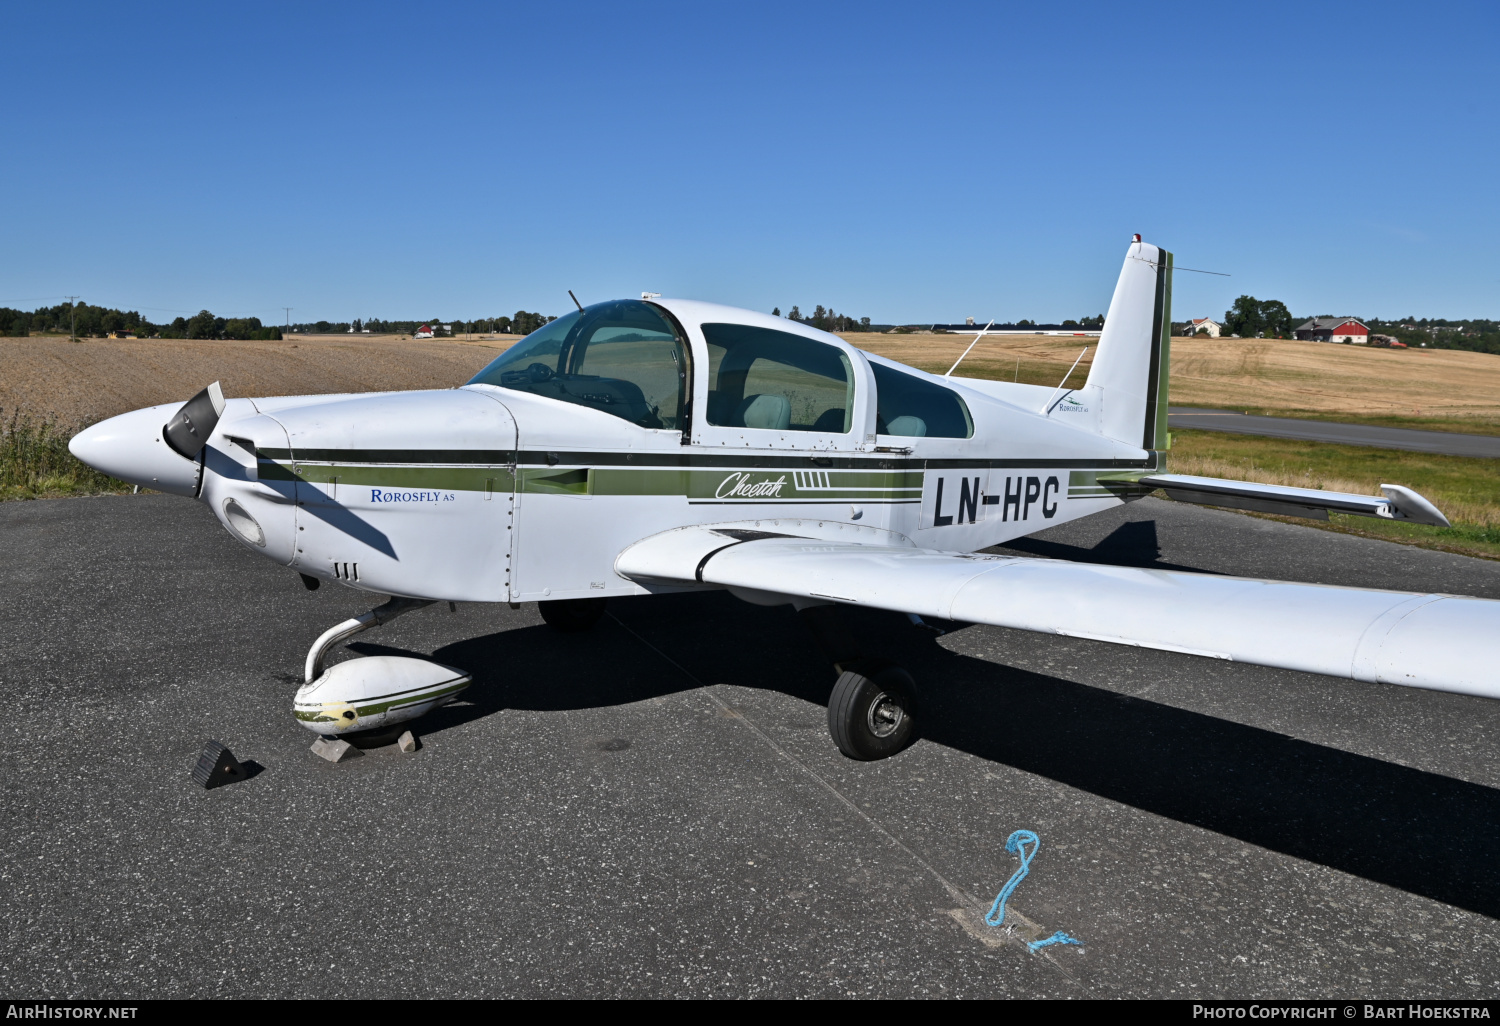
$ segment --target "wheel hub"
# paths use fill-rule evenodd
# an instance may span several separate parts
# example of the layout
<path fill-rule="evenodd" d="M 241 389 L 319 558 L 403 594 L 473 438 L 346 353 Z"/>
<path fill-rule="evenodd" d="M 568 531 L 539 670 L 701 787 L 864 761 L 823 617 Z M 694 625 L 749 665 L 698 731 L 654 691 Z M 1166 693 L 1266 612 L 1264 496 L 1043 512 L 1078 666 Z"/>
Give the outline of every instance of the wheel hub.
<path fill-rule="evenodd" d="M 878 738 L 885 738 L 894 734 L 900 727 L 905 717 L 905 711 L 899 700 L 892 696 L 882 692 L 869 704 L 867 712 L 867 724 L 872 734 Z"/>

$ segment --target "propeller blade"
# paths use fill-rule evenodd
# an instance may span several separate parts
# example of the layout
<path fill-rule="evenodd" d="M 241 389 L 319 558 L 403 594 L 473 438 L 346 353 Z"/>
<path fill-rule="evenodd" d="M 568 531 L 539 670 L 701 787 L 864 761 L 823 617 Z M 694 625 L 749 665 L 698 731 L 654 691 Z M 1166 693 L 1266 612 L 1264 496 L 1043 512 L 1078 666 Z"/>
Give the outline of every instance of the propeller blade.
<path fill-rule="evenodd" d="M 172 450 L 187 459 L 196 459 L 207 443 L 225 408 L 225 401 L 219 381 L 215 381 L 184 404 L 163 428 L 163 438 Z"/>

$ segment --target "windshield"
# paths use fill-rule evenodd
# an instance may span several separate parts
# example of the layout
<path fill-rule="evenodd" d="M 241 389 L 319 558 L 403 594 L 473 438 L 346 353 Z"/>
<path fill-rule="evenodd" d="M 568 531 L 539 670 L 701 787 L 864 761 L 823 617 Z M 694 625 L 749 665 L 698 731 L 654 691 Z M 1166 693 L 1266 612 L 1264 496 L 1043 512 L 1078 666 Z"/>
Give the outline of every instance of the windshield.
<path fill-rule="evenodd" d="M 687 350 L 672 323 L 656 308 L 642 301 L 626 300 L 597 304 L 560 318 L 531 333 L 479 372 L 468 384 L 486 384 L 530 393 L 591 408 L 626 420 L 643 428 L 682 429 L 687 383 Z"/>

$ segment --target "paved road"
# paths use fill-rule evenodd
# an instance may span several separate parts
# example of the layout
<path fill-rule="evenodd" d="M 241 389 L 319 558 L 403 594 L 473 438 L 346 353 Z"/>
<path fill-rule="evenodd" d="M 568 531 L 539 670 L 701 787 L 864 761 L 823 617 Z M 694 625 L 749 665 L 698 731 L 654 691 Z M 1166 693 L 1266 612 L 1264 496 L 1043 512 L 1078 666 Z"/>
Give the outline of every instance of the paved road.
<path fill-rule="evenodd" d="M 314 758 L 289 703 L 306 647 L 321 630 L 368 604 L 338 586 L 306 594 L 293 574 L 246 553 L 197 504 L 161 495 L 0 505 L 0 682 L 9 710 L 0 727 L 0 959 L 7 991 L 25 996 L 748 995 L 791 996 L 1493 996 L 1499 991 L 1500 703 L 975 626 L 935 639 L 891 614 L 861 613 L 854 627 L 912 669 L 924 686 L 926 737 L 896 759 L 868 765 L 842 760 L 827 737 L 823 702 L 831 683 L 794 614 L 715 596 L 622 601 L 591 635 L 560 637 L 541 625 L 534 607 L 425 609 L 366 636 L 361 650 L 426 652 L 476 673 L 468 702 L 424 720 L 418 754 L 381 750 L 337 767 Z M 1500 596 L 1500 565 L 1155 500 L 1148 500 L 1022 544 L 1039 555 Z M 974 925 L 1016 864 L 1002 843 L 1019 826 L 1038 831 L 1043 845 L 1012 902 L 1018 935 Z M 254 779 L 206 793 L 189 785 L 188 767 L 210 735 L 265 767 Z M 1019 938 L 1057 929 L 1087 942 L 1030 956 Z"/>
<path fill-rule="evenodd" d="M 1232 411 L 1177 407 L 1169 407 L 1169 427 L 1176 429 L 1201 429 L 1234 433 L 1463 456 L 1500 458 L 1500 436 L 1473 435 L 1299 419 L 1246 415 Z"/>

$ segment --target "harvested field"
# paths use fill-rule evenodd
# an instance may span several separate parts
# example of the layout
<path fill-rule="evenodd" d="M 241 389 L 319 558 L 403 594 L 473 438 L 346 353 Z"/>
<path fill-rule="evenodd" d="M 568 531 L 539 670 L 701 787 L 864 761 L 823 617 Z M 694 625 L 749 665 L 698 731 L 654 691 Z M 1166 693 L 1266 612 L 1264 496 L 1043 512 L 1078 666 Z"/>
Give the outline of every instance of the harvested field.
<path fill-rule="evenodd" d="M 75 343 L 59 337 L 0 338 L 0 499 L 89 494 L 125 487 L 79 465 L 65 450 L 73 428 L 145 405 L 183 400 L 216 378 L 230 397 L 454 387 L 517 341 L 517 336 L 424 340 L 395 336 L 291 336 L 282 341 L 91 340 Z M 1387 351 L 1298 342 L 1174 339 L 1171 395 L 1174 402 L 1500 433 L 1500 357 L 1453 351 Z M 1338 516 L 1331 527 L 1424 546 L 1500 558 L 1500 493 L 1495 486 L 1496 462 L 1181 431 L 1171 457 L 1174 470 L 1374 493 L 1380 481 L 1397 480 L 1429 493 L 1456 521 L 1452 532 Z M 1089 351 L 1069 382 L 1082 384 L 1096 339 L 1004 335 L 981 341 L 960 368 L 966 374 L 1055 386 L 1087 343 Z M 851 334 L 843 336 L 862 348 L 930 371 L 945 372 L 972 336 Z"/>
<path fill-rule="evenodd" d="M 1172 342 L 1170 400 L 1176 404 L 1353 419 L 1372 419 L 1415 427 L 1414 418 L 1449 431 L 1471 426 L 1485 433 L 1500 433 L 1500 356 L 1454 350 L 1395 350 L 1284 340 L 1174 338 Z M 1091 349 L 1068 382 L 1075 386 L 1083 381 L 1097 339 L 1042 336 L 1003 336 L 983 338 L 959 368 L 961 374 L 1055 386 L 1086 344 Z M 843 336 L 863 349 L 931 371 L 945 373 L 972 340 L 972 336 L 917 334 L 909 335 L 853 334 Z M 1459 420 L 1453 427 L 1436 421 Z"/>
<path fill-rule="evenodd" d="M 145 405 L 185 399 L 212 380 L 220 379 L 229 397 L 451 387 L 460 384 L 515 341 L 515 336 L 462 339 L 415 340 L 394 336 L 291 336 L 279 342 L 90 339 L 76 344 L 59 337 L 0 338 L 0 412 L 69 425 L 86 423 Z M 1500 433 L 1500 356 L 1449 350 L 1379 350 L 1312 342 L 1173 339 L 1171 401 L 1181 404 L 1442 427 Z M 1083 382 L 1097 339 L 1002 335 L 983 339 L 959 368 L 962 374 L 1055 386 L 1086 345 L 1089 350 L 1068 383 Z M 968 335 L 896 335 L 851 333 L 843 336 L 859 347 L 926 370 L 944 373 L 972 339 Z"/>
<path fill-rule="evenodd" d="M 291 336 L 281 341 L 115 340 L 91 339 L 74 343 L 63 337 L 0 338 L 0 410 L 7 422 L 13 414 L 66 426 L 81 425 L 144 406 L 184 400 L 214 380 L 220 380 L 228 397 L 444 388 L 461 384 L 516 340 L 516 336 L 496 336 L 468 341 L 462 339 L 416 340 L 394 336 Z"/>

